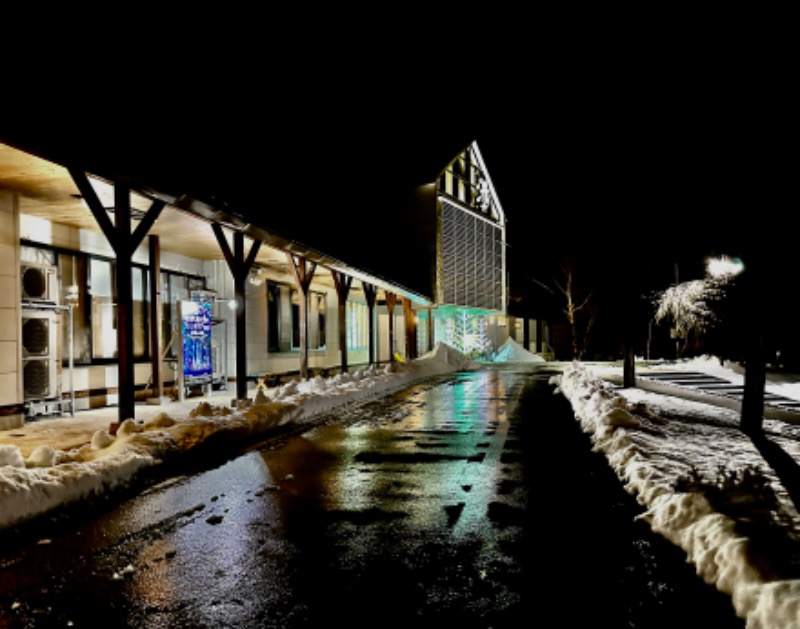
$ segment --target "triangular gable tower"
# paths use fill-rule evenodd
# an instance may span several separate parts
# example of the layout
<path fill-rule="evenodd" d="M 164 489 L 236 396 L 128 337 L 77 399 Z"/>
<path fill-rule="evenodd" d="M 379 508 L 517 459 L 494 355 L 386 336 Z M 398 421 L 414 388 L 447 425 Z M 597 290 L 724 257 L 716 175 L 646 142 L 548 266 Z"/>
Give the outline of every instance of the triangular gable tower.
<path fill-rule="evenodd" d="M 437 251 L 436 304 L 494 311 L 505 315 L 507 300 L 506 265 L 506 218 L 477 143 L 473 142 L 449 163 L 439 176 L 437 183 Z"/>

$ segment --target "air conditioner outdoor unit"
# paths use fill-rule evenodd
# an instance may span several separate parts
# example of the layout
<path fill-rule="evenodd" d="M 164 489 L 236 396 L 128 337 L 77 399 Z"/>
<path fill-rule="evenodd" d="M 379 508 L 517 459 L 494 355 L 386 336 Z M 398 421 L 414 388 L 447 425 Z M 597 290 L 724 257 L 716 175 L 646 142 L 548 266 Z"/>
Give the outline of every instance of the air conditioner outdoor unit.
<path fill-rule="evenodd" d="M 32 302 L 48 304 L 58 304 L 58 289 L 57 266 L 26 262 L 21 265 L 21 298 L 23 302 Z"/>
<path fill-rule="evenodd" d="M 22 309 L 22 348 L 23 388 L 25 401 L 60 397 L 60 384 L 61 358 L 60 356 L 59 315 L 53 310 L 36 310 Z"/>

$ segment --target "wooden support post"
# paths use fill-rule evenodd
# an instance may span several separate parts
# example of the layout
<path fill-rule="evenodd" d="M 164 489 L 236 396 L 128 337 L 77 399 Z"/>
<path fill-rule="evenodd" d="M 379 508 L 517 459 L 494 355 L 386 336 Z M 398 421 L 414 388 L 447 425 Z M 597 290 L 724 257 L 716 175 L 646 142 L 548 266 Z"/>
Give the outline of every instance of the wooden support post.
<path fill-rule="evenodd" d="M 162 315 L 160 264 L 160 241 L 158 235 L 149 235 L 149 291 L 150 299 L 149 310 L 151 362 L 152 397 L 160 401 L 163 396 L 163 380 L 161 371 L 162 355 L 162 342 L 161 337 Z"/>
<path fill-rule="evenodd" d="M 417 358 L 416 328 L 417 330 L 416 316 L 411 304 L 411 300 L 407 298 L 403 297 L 402 301 L 404 314 L 405 336 L 405 352 L 407 360 L 412 360 Z"/>
<path fill-rule="evenodd" d="M 232 253 L 221 226 L 216 223 L 212 223 L 212 228 L 218 243 L 225 257 L 234 280 L 234 289 L 236 304 L 236 394 L 239 401 L 247 398 L 246 307 L 246 281 L 247 275 L 254 262 L 262 243 L 258 240 L 254 240 L 246 259 L 244 255 L 244 234 L 239 231 L 234 232 L 234 249 Z"/>
<path fill-rule="evenodd" d="M 395 342 L 394 333 L 394 318 L 393 311 L 397 298 L 395 294 L 387 291 L 385 291 L 386 300 L 388 315 L 388 329 L 390 362 L 394 362 L 394 346 Z"/>
<path fill-rule="evenodd" d="M 427 326 L 428 338 L 427 351 L 429 352 L 433 350 L 434 344 L 434 336 L 435 330 L 433 318 L 434 309 L 429 307 L 428 310 L 428 317 Z"/>
<path fill-rule="evenodd" d="M 377 295 L 377 287 L 362 281 L 362 284 L 368 308 L 368 317 L 369 351 L 368 355 L 369 365 L 373 365 L 375 362 L 375 333 L 374 329 L 375 323 L 374 311 Z"/>
<path fill-rule="evenodd" d="M 246 317 L 247 313 L 246 302 L 246 283 L 247 271 L 245 271 L 241 262 L 244 258 L 244 235 L 238 231 L 233 233 L 233 256 L 235 261 L 236 269 L 234 276 L 234 295 L 237 306 L 235 320 L 235 334 L 236 356 L 235 364 L 237 400 L 244 400 L 247 396 L 247 362 Z"/>
<path fill-rule="evenodd" d="M 114 187 L 115 219 L 113 224 L 84 171 L 71 166 L 67 169 L 116 255 L 115 273 L 117 313 L 118 393 L 118 422 L 110 424 L 109 431 L 113 435 L 124 419 L 135 419 L 135 386 L 133 356 L 133 331 L 132 256 L 166 205 L 165 201 L 155 200 L 140 221 L 135 230 L 131 233 L 130 187 L 116 182 Z"/>
<path fill-rule="evenodd" d="M 301 379 L 307 380 L 309 375 L 308 368 L 308 341 L 307 334 L 308 322 L 307 318 L 308 308 L 308 292 L 317 264 L 313 262 L 309 263 L 304 257 L 299 256 L 295 256 L 289 252 L 286 252 L 287 257 L 297 288 L 301 295 L 300 304 L 300 373 Z"/>
<path fill-rule="evenodd" d="M 746 340 L 746 358 L 743 385 L 744 385 L 742 402 L 740 414 L 740 427 L 746 433 L 752 436 L 759 436 L 763 434 L 764 400 L 766 377 L 766 363 L 763 346 L 763 334 L 758 330 L 749 329 L 744 332 L 749 336 Z"/>
<path fill-rule="evenodd" d="M 623 352 L 623 388 L 636 388 L 635 362 L 635 353 L 632 341 L 628 340 L 624 345 Z"/>
<path fill-rule="evenodd" d="M 346 302 L 353 278 L 332 269 L 331 273 L 336 287 L 338 302 L 338 334 L 341 360 L 340 365 L 341 374 L 348 372 L 347 346 L 347 339 Z"/>
<path fill-rule="evenodd" d="M 132 251 L 124 235 L 129 235 L 131 226 L 130 189 L 117 183 L 114 190 L 115 206 L 114 216 L 118 242 L 117 258 L 115 269 L 118 336 L 118 403 L 120 411 L 119 418 L 120 422 L 135 418 L 135 386 L 133 356 L 133 338 Z"/>

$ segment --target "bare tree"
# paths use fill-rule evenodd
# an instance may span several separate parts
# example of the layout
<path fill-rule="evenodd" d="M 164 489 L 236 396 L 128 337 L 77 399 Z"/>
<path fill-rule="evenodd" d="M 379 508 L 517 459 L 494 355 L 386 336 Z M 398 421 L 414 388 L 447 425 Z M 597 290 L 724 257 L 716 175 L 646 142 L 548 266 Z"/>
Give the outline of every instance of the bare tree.
<path fill-rule="evenodd" d="M 573 359 L 582 360 L 588 351 L 591 334 L 597 319 L 597 308 L 593 296 L 593 292 L 584 290 L 578 263 L 573 258 L 559 263 L 560 276 L 552 279 L 552 286 L 535 278 L 531 278 L 534 282 L 552 294 L 565 300 L 563 309 L 570 327 Z"/>

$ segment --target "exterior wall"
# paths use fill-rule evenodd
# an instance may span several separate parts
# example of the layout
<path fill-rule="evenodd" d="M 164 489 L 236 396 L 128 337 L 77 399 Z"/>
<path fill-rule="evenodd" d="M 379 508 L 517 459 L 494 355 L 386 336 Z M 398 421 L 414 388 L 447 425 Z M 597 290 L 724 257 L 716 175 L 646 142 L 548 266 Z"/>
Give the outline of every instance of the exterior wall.
<path fill-rule="evenodd" d="M 113 258 L 115 253 L 102 233 L 98 231 L 76 228 L 51 222 L 37 217 L 21 214 L 19 218 L 19 239 L 25 240 L 44 245 L 62 248 L 68 250 Z M 197 275 L 205 275 L 203 261 L 161 250 L 161 270 L 172 270 Z M 143 244 L 134 252 L 133 263 L 149 265 L 148 240 L 144 239 Z"/>
<path fill-rule="evenodd" d="M 292 324 L 289 292 L 294 285 L 293 278 L 289 274 L 281 275 L 268 271 L 265 281 L 258 286 L 246 282 L 245 291 L 247 314 L 246 320 L 247 332 L 247 374 L 292 371 L 299 370 L 299 350 L 291 348 L 291 336 Z M 323 349 L 309 349 L 309 368 L 327 368 L 339 366 L 341 362 L 339 348 L 337 307 L 339 298 L 334 290 L 312 281 L 309 291 L 325 293 L 326 299 L 326 323 L 325 336 L 326 344 Z M 266 280 L 271 280 L 282 284 L 281 302 L 285 305 L 280 314 L 281 352 L 268 352 L 268 322 Z M 204 272 L 209 290 L 215 290 L 219 298 L 227 302 L 234 294 L 233 278 L 226 261 L 207 261 L 204 265 Z M 225 320 L 227 342 L 227 373 L 230 380 L 235 379 L 236 347 L 235 339 L 236 313 L 221 302 L 216 312 L 218 317 Z M 348 363 L 353 365 L 368 362 L 368 350 L 348 350 Z M 309 332 L 315 333 L 316 320 L 309 316 Z"/>
<path fill-rule="evenodd" d="M 377 322 L 376 329 L 378 336 L 376 344 L 376 360 L 380 362 L 388 362 L 391 358 L 392 354 L 397 353 L 404 357 L 405 353 L 405 334 L 404 317 L 402 313 L 402 303 L 397 303 L 393 310 L 393 315 L 394 348 L 389 348 L 389 316 L 387 306 L 376 306 L 376 314 Z"/>
<path fill-rule="evenodd" d="M 509 337 L 514 337 L 515 327 L 510 319 L 503 315 L 496 314 L 487 316 L 487 333 L 493 344 L 493 350 L 496 351 L 504 344 Z"/>
<path fill-rule="evenodd" d="M 0 356 L 0 406 L 16 405 L 22 408 L 23 396 L 20 351 L 19 347 L 21 312 L 19 298 L 19 270 L 20 241 L 112 258 L 116 255 L 101 232 L 62 225 L 16 212 L 16 199 L 5 193 L 0 199 L 0 289 L 0 349 L 6 350 Z M 299 369 L 299 350 L 291 348 L 292 317 L 289 292 L 295 283 L 289 274 L 278 274 L 270 270 L 267 277 L 285 286 L 284 307 L 281 313 L 281 352 L 268 352 L 268 333 L 266 281 L 258 285 L 246 283 L 248 375 L 257 373 L 295 371 Z M 225 343 L 225 379 L 234 381 L 236 373 L 236 316 L 226 303 L 234 294 L 233 279 L 225 260 L 205 261 L 192 259 L 161 250 L 161 267 L 163 271 L 175 271 L 205 277 L 207 290 L 215 291 L 219 300 L 215 305 L 214 316 L 222 320 L 213 330 L 220 329 L 220 344 Z M 118 404 L 118 366 L 114 363 L 75 366 L 71 371 L 67 366 L 67 348 L 63 348 L 62 358 L 66 366 L 61 371 L 61 391 L 64 398 L 74 395 L 76 411 Z M 338 297 L 334 289 L 312 282 L 310 291 L 326 294 L 325 348 L 309 350 L 309 368 L 337 368 L 341 363 L 337 315 Z M 388 313 L 385 305 L 375 308 L 375 335 L 376 361 L 390 361 L 388 342 Z M 405 329 L 401 301 L 394 308 L 394 352 L 405 355 Z M 151 367 L 149 360 L 134 364 L 135 385 L 141 389 L 150 383 Z M 348 350 L 348 363 L 352 368 L 368 363 L 368 348 Z M 165 360 L 162 366 L 162 379 L 167 387 L 175 382 L 177 361 Z M 133 262 L 147 266 L 149 262 L 146 238 L 134 255 Z M 24 420 L 24 411 L 11 420 L 20 425 Z M 310 315 L 309 324 L 312 334 L 317 321 Z M 0 414 L 0 426 L 7 420 Z"/>
<path fill-rule="evenodd" d="M 18 197 L 0 189 L 0 429 L 8 429 L 23 426 L 24 414 L 16 409 L 23 401 L 20 340 L 21 332 L 19 234 Z M 9 408 L 11 412 L 3 412 L 3 407 Z"/>
<path fill-rule="evenodd" d="M 459 206 L 447 199 L 441 199 L 440 255 L 438 262 L 438 303 L 443 304 L 493 310 L 504 313 L 506 308 L 505 281 L 505 239 L 503 226 Z"/>
<path fill-rule="evenodd" d="M 13 269 L 19 269 L 19 240 L 28 240 L 34 243 L 113 258 L 115 254 L 102 233 L 58 224 L 39 218 L 21 214 L 19 218 L 19 228 L 15 239 L 17 259 Z M 118 367 L 114 363 L 97 365 L 76 365 L 71 373 L 66 365 L 61 371 L 61 396 L 68 397 L 74 390 L 76 411 L 118 404 Z M 204 275 L 203 262 L 172 253 L 161 251 L 161 270 L 174 270 L 197 275 Z M 150 382 L 151 367 L 148 361 L 134 364 L 135 385 L 142 388 Z M 175 382 L 175 362 L 167 360 L 162 363 L 162 377 L 165 383 Z M 150 261 L 146 238 L 133 257 L 134 262 L 147 265 Z M 14 286 L 18 291 L 19 273 L 14 271 Z M 0 238 L 5 238 L 8 232 L 4 225 L 0 228 Z M 68 355 L 68 348 L 63 348 L 62 358 L 66 362 Z M 22 401 L 21 378 L 18 403 Z M 17 309 L 16 322 L 22 317 Z M 19 304 L 18 292 L 15 301 Z M 4 264 L 2 268 L 12 268 Z M 0 401 L 0 406 L 6 403 Z"/>

